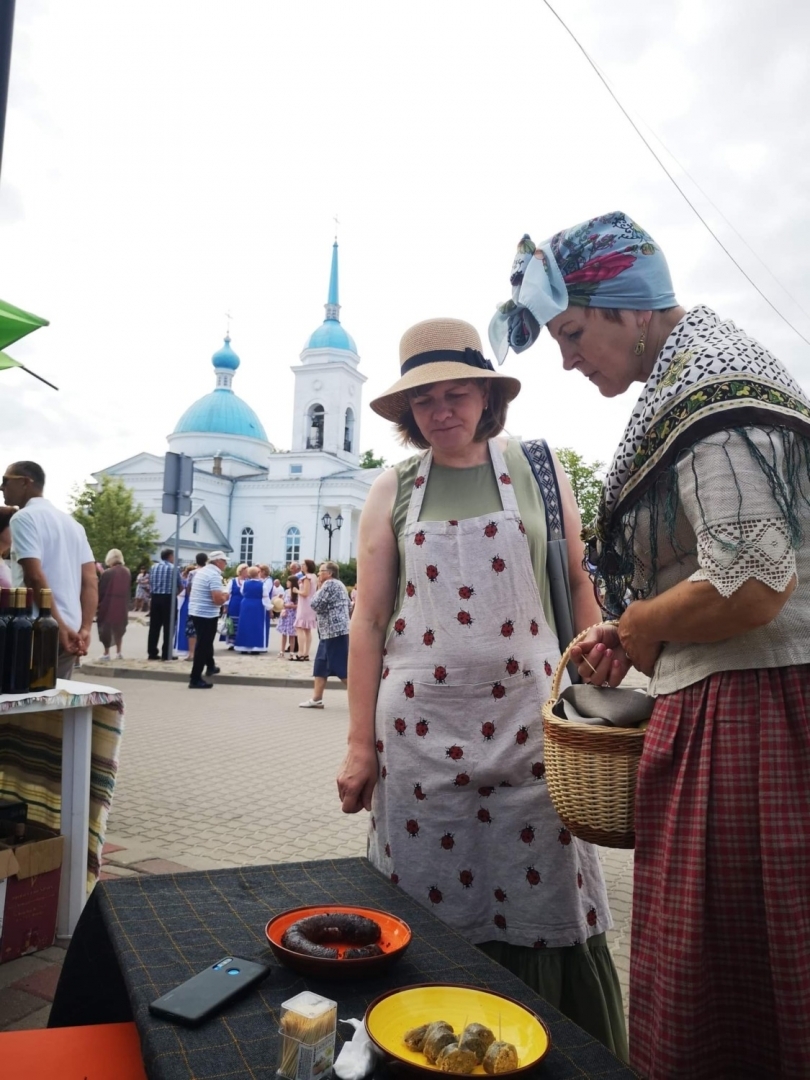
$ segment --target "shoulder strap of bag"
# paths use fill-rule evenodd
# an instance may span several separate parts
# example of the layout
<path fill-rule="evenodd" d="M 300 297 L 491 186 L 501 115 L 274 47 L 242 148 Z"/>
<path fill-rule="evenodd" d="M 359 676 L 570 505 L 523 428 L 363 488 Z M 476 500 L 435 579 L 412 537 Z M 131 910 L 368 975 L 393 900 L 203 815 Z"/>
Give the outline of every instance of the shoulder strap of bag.
<path fill-rule="evenodd" d="M 576 635 L 568 569 L 568 553 L 560 491 L 553 458 L 546 440 L 539 439 L 521 442 L 521 446 L 530 465 L 540 491 L 546 517 L 547 547 L 546 565 L 559 648 L 561 655 Z M 568 671 L 572 681 L 580 681 L 574 665 L 569 665 Z"/>

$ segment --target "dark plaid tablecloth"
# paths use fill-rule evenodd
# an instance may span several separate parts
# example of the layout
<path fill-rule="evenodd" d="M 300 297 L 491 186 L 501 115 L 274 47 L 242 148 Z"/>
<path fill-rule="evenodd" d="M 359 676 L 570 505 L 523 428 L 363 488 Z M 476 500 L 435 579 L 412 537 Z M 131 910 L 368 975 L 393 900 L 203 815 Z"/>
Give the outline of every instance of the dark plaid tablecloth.
<path fill-rule="evenodd" d="M 140 1034 L 146 1071 L 151 1080 L 225 1080 L 242 1077 L 267 1080 L 276 1075 L 280 1003 L 306 988 L 337 1000 L 339 1018 L 362 1018 L 369 1003 L 388 989 L 424 982 L 447 982 L 479 986 L 516 998 L 543 1018 L 552 1034 L 552 1049 L 536 1072 L 538 1080 L 571 1080 L 587 1076 L 607 1080 L 636 1077 L 635 1073 L 501 966 L 492 961 L 398 889 L 362 859 L 341 859 L 128 879 L 97 884 L 82 915 L 68 951 L 51 1013 L 50 1027 L 135 1020 Z M 410 924 L 414 937 L 402 960 L 380 976 L 349 981 L 328 981 L 302 977 L 278 964 L 267 945 L 263 928 L 271 917 L 294 906 L 339 903 L 374 907 L 396 914 Z M 255 990 L 197 1029 L 188 1029 L 154 1017 L 148 1011 L 148 1003 L 227 954 L 271 963 L 271 975 Z M 339 1023 L 339 1044 L 341 1029 L 351 1038 L 352 1029 Z M 381 1067 L 380 1080 L 389 1072 Z"/>

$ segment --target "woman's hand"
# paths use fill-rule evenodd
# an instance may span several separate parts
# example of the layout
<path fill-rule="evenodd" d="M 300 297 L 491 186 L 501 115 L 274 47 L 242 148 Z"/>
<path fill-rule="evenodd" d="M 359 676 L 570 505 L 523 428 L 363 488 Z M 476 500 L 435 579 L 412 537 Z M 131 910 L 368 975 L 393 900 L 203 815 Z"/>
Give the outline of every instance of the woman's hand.
<path fill-rule="evenodd" d="M 644 617 L 648 601 L 634 601 L 626 610 L 619 621 L 618 632 L 621 645 L 634 666 L 648 676 L 653 676 L 655 664 L 663 646 L 663 641 L 653 639 L 644 629 Z"/>
<path fill-rule="evenodd" d="M 343 813 L 355 813 L 362 809 L 370 811 L 373 789 L 377 782 L 378 768 L 376 749 L 371 745 L 361 750 L 355 747 L 350 747 L 337 778 L 338 795 L 342 802 Z"/>
<path fill-rule="evenodd" d="M 587 637 L 571 650 L 571 658 L 584 682 L 599 686 L 607 684 L 612 687 L 618 687 L 629 670 L 632 664 L 622 645 L 618 628 L 614 625 L 605 623 L 592 628 Z"/>

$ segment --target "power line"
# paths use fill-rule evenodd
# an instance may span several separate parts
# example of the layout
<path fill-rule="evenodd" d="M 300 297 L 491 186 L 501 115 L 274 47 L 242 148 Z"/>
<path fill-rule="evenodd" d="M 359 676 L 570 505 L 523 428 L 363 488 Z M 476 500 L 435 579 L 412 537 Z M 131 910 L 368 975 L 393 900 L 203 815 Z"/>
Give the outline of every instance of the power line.
<path fill-rule="evenodd" d="M 544 4 L 560 24 L 583 55 L 633 129 L 699 220 L 732 262 L 749 283 L 773 310 L 806 344 L 810 345 L 810 341 L 776 306 L 740 264 L 712 228 L 666 166 L 623 105 L 597 66 L 576 36 L 548 0 L 543 0 Z"/>

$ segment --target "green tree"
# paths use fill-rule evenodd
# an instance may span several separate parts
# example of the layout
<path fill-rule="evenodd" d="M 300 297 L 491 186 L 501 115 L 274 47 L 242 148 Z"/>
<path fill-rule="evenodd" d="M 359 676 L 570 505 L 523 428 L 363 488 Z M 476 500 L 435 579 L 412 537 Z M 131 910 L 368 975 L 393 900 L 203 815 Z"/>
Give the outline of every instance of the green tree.
<path fill-rule="evenodd" d="M 360 467 L 365 469 L 380 468 L 384 467 L 386 463 L 386 459 L 383 457 L 375 458 L 373 449 L 368 449 L 361 455 L 360 462 Z"/>
<path fill-rule="evenodd" d="M 123 553 L 125 563 L 130 570 L 135 571 L 142 565 L 151 563 L 152 554 L 160 539 L 153 513 L 146 514 L 142 506 L 135 502 L 132 492 L 120 478 L 103 475 L 98 486 L 88 484 L 82 489 L 76 488 L 72 496 L 71 514 L 85 529 L 91 547 L 97 560 L 103 561 L 109 549 L 118 548 Z"/>
<path fill-rule="evenodd" d="M 554 450 L 570 481 L 580 512 L 584 527 L 589 525 L 596 519 L 603 484 L 602 479 L 604 463 L 597 460 L 588 465 L 580 454 L 568 447 Z"/>

